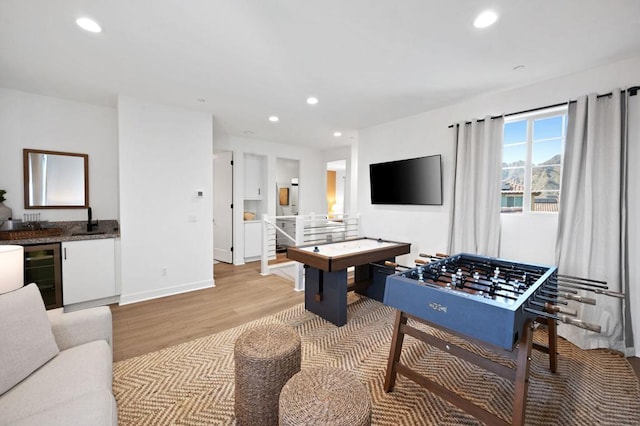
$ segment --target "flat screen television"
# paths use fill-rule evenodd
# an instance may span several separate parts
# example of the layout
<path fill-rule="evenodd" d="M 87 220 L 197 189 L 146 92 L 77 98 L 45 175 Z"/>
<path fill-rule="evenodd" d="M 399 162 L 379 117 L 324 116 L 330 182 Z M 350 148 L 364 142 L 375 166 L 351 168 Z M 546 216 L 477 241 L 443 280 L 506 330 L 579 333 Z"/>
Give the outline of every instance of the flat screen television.
<path fill-rule="evenodd" d="M 423 157 L 380 163 L 370 164 L 369 168 L 370 174 L 371 204 L 442 205 L 441 160 L 441 154 Z"/>

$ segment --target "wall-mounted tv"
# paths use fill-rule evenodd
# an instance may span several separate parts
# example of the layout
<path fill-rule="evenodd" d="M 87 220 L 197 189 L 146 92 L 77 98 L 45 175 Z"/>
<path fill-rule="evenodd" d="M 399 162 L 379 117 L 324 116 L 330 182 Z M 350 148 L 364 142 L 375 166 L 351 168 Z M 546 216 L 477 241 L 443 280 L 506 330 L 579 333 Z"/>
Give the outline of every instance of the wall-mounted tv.
<path fill-rule="evenodd" d="M 370 174 L 371 204 L 400 204 L 423 205 L 442 205 L 441 160 L 441 154 L 423 157 L 380 163 L 370 164 L 369 168 Z"/>

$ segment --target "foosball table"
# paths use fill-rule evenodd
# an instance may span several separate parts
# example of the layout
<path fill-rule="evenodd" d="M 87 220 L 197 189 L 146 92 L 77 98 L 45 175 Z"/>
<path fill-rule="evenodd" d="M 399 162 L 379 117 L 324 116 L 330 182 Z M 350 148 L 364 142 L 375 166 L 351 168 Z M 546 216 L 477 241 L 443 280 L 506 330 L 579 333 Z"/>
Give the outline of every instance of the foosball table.
<path fill-rule="evenodd" d="M 588 290 L 614 297 L 624 297 L 624 295 L 608 291 L 605 283 L 588 279 L 559 275 L 556 267 L 518 262 L 463 253 L 452 256 L 438 255 L 434 256 L 422 255 L 416 267 L 404 267 L 391 262 L 386 264 L 399 272 L 387 277 L 384 295 L 384 303 L 398 310 L 396 317 L 384 386 L 386 392 L 392 391 L 398 373 L 407 377 L 486 423 L 491 425 L 524 424 L 530 365 L 532 348 L 549 354 L 550 371 L 557 372 L 557 321 L 600 333 L 600 326 L 576 319 L 576 312 L 566 307 L 568 299 L 583 303 L 595 304 L 595 299 L 578 295 L 578 290 Z M 400 359 L 405 334 L 515 382 L 511 423 L 482 408 L 462 398 L 452 391 L 405 365 Z M 515 362 L 515 368 L 510 368 L 413 326 L 408 319 L 441 329 L 447 333 L 458 336 Z M 548 325 L 548 341 L 546 345 L 533 342 L 534 321 Z"/>

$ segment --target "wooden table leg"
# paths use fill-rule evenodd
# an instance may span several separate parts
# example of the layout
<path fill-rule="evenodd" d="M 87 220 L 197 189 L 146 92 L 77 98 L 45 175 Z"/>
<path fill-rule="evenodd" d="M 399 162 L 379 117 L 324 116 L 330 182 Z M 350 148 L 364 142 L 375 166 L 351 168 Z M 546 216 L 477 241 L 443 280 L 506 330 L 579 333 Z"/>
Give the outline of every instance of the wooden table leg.
<path fill-rule="evenodd" d="M 515 386 L 515 390 L 513 402 L 512 425 L 524 425 L 529 379 L 529 374 L 533 337 L 533 321 L 527 320 L 523 328 L 523 334 L 519 342 Z"/>
<path fill-rule="evenodd" d="M 397 375 L 397 371 L 396 367 L 400 357 L 403 343 L 404 335 L 400 330 L 402 326 L 407 323 L 407 318 L 402 311 L 397 311 L 396 316 L 390 351 L 384 385 L 384 391 L 389 392 L 393 389 Z"/>
<path fill-rule="evenodd" d="M 556 320 L 551 319 L 547 318 L 548 332 L 548 342 L 550 370 L 553 374 L 557 372 L 558 362 L 557 333 L 557 324 Z"/>

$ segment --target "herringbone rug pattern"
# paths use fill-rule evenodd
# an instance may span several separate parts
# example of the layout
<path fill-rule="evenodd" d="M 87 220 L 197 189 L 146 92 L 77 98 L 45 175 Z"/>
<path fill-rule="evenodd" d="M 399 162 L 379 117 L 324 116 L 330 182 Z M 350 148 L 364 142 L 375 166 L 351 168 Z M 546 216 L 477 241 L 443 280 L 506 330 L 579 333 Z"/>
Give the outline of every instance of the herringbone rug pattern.
<path fill-rule="evenodd" d="M 370 391 L 373 407 L 372 420 L 374 425 L 468 425 L 479 424 L 474 418 L 403 377 L 399 375 L 393 392 L 387 394 L 382 389 L 393 325 L 394 310 L 375 301 L 363 298 L 348 305 L 348 325 L 337 327 L 304 310 L 301 305 L 229 330 L 115 364 L 113 389 L 117 401 L 120 425 L 201 425 L 205 424 L 234 425 L 234 382 L 233 345 L 238 336 L 245 330 L 257 324 L 280 323 L 291 325 L 300 333 L 302 340 L 302 369 L 313 366 L 332 366 L 352 371 Z M 606 350 L 583 351 L 560 338 L 559 345 L 559 373 L 549 373 L 547 356 L 533 350 L 526 420 L 527 425 L 640 425 L 640 393 L 638 383 L 631 367 L 623 357 Z M 406 336 L 402 355 L 403 363 L 411 365 L 450 389 L 505 419 L 510 419 L 513 394 L 513 383 Z M 544 331 L 536 331 L 536 339 L 542 341 L 546 338 Z M 425 331 L 443 336 L 443 332 L 424 326 Z M 451 336 L 450 341 L 474 348 Z"/>

